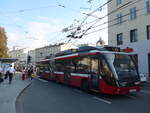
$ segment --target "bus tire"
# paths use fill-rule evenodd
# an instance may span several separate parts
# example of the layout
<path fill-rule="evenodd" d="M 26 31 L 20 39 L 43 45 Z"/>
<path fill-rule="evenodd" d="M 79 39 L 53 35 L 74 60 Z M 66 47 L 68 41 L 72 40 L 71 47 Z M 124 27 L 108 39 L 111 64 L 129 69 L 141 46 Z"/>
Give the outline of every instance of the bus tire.
<path fill-rule="evenodd" d="M 81 83 L 81 89 L 86 92 L 89 92 L 89 88 L 88 81 L 86 80 L 82 80 Z"/>
<path fill-rule="evenodd" d="M 60 83 L 59 78 L 57 75 L 55 78 L 55 82 L 59 84 Z"/>

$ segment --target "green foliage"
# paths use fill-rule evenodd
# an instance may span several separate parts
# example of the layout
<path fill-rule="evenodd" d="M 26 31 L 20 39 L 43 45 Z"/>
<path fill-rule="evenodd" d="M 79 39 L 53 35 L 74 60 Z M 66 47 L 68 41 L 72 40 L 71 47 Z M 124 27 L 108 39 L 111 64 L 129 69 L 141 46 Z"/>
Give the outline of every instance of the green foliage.
<path fill-rule="evenodd" d="M 8 53 L 7 42 L 7 38 L 6 33 L 4 29 L 5 28 L 0 27 L 0 58 L 8 58 Z"/>

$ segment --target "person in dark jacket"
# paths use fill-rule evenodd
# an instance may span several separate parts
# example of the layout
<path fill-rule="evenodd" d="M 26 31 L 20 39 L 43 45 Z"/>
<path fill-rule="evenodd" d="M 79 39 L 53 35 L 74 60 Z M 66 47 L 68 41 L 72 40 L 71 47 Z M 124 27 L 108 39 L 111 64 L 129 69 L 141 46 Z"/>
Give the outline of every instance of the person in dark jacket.
<path fill-rule="evenodd" d="M 0 66 L 0 83 L 3 82 L 2 72 L 3 70 Z"/>

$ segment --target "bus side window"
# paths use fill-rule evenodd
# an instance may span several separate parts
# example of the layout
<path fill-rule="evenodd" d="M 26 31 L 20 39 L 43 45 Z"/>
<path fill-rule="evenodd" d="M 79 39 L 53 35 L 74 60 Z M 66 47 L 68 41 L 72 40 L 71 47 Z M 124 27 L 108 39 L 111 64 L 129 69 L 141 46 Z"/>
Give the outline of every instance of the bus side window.
<path fill-rule="evenodd" d="M 78 66 L 76 68 L 77 72 L 81 73 L 85 73 L 86 74 L 90 73 L 90 66 L 91 62 L 90 61 L 90 57 L 86 56 L 88 57 L 84 57 L 80 58 L 76 66 Z"/>
<path fill-rule="evenodd" d="M 49 67 L 48 63 L 44 63 L 43 65 L 43 69 L 44 73 L 45 71 L 49 71 Z"/>
<path fill-rule="evenodd" d="M 93 57 L 92 59 L 91 57 L 91 74 L 98 74 L 99 73 L 98 66 L 99 63 L 97 62 L 99 62 L 98 59 Z"/>
<path fill-rule="evenodd" d="M 54 70 L 60 72 L 61 72 L 63 67 L 63 63 L 62 60 L 56 60 L 55 62 L 55 66 Z"/>
<path fill-rule="evenodd" d="M 108 65 L 104 59 L 100 62 L 100 68 L 101 72 L 100 72 L 102 77 L 107 84 L 111 85 L 115 85 L 114 81 L 113 80 L 113 75 Z"/>

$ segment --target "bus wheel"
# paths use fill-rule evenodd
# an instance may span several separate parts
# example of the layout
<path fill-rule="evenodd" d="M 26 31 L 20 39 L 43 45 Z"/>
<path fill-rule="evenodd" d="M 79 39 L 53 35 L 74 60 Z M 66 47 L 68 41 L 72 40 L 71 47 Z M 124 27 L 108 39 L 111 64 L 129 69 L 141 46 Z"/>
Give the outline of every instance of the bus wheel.
<path fill-rule="evenodd" d="M 59 79 L 60 78 L 56 76 L 55 81 L 56 83 L 60 83 Z"/>
<path fill-rule="evenodd" d="M 82 80 L 81 85 L 81 89 L 85 91 L 85 92 L 89 92 L 89 86 L 87 80 Z"/>

